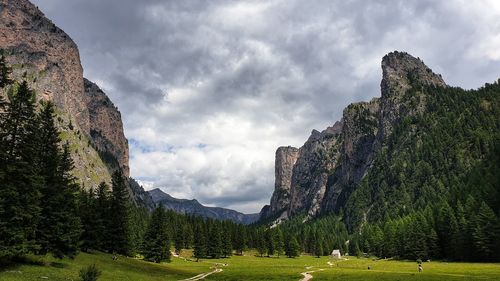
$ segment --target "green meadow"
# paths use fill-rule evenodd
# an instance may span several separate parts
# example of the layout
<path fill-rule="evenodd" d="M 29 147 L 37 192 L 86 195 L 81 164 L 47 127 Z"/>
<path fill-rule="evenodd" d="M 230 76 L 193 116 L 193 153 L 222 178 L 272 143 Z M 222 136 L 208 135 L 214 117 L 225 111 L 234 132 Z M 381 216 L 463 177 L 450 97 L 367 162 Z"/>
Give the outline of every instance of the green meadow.
<path fill-rule="evenodd" d="M 314 280 L 375 280 L 379 281 L 388 280 L 500 280 L 500 264 L 488 263 L 460 263 L 435 261 L 423 263 L 423 273 L 418 273 L 416 262 L 406 261 L 382 260 L 350 257 L 346 260 L 335 260 L 328 257 L 317 258 L 309 256 L 303 256 L 292 259 L 284 257 L 256 257 L 251 251 L 244 256 L 234 256 L 228 259 L 208 259 L 197 262 L 190 260 L 190 252 L 185 252 L 182 258 L 173 257 L 170 263 L 155 264 L 138 259 L 120 257 L 114 262 L 111 255 L 102 253 L 80 253 L 75 260 L 65 259 L 59 260 L 48 257 L 41 258 L 33 257 L 28 258 L 23 264 L 7 265 L 2 266 L 0 273 L 0 281 L 58 280 L 80 280 L 78 274 L 80 269 L 91 264 L 96 264 L 102 273 L 99 279 L 103 281 L 122 280 L 138 281 L 147 280 L 179 280 L 188 279 L 201 274 L 211 272 L 218 268 L 223 270 L 209 275 L 202 280 L 300 280 L 305 277 L 300 273 L 310 272 Z"/>

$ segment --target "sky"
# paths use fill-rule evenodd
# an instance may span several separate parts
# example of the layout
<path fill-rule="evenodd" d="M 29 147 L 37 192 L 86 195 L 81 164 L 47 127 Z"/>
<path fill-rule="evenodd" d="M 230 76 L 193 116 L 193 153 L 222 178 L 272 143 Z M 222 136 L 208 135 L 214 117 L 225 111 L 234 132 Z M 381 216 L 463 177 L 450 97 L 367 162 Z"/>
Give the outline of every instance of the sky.
<path fill-rule="evenodd" d="M 68 33 L 79 47 L 85 77 L 97 83 L 108 95 L 121 111 L 126 136 L 129 140 L 131 175 L 149 189 L 157 187 L 177 198 L 195 198 L 205 205 L 225 207 L 248 213 L 258 212 L 264 204 L 268 204 L 274 187 L 274 154 L 279 145 L 301 147 L 313 129 L 322 130 L 341 118 L 344 107 L 353 102 L 364 101 L 380 96 L 381 60 L 386 53 L 396 50 L 405 51 L 421 59 L 450 85 L 468 88 L 476 88 L 500 78 L 500 0 L 473 1 L 461 0 L 342 1 L 328 0 L 306 1 L 290 0 L 248 1 L 86 0 L 32 0 L 53 22 Z"/>

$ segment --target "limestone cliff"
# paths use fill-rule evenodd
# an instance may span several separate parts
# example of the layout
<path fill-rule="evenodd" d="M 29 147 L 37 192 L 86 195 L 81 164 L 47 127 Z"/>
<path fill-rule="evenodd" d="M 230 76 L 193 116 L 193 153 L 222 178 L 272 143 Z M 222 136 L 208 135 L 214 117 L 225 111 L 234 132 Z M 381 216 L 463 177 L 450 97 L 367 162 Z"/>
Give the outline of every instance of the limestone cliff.
<path fill-rule="evenodd" d="M 433 73 L 421 60 L 403 52 L 392 52 L 382 58 L 382 66 L 381 97 L 373 99 L 369 102 L 363 102 L 351 104 L 344 110 L 342 119 L 333 126 L 321 132 L 314 130 L 308 140 L 299 150 L 298 157 L 293 167 L 289 189 L 285 189 L 290 195 L 290 200 L 285 199 L 277 200 L 284 190 L 279 183 L 283 181 L 280 177 L 276 176 L 276 187 L 270 206 L 266 206 L 261 213 L 261 219 L 276 218 L 281 215 L 281 211 L 286 209 L 288 216 L 302 213 L 310 217 L 334 211 L 339 211 L 349 196 L 369 170 L 376 152 L 382 149 L 384 142 L 390 135 L 394 127 L 405 117 L 417 114 L 425 109 L 425 98 L 414 85 L 425 85 L 446 86 L 441 76 Z M 289 170 L 288 163 L 276 160 L 276 170 Z"/>
<path fill-rule="evenodd" d="M 85 92 L 86 96 L 87 106 L 89 112 L 90 136 L 96 148 L 105 162 L 113 169 L 121 168 L 125 176 L 129 176 L 128 157 L 128 143 L 125 137 L 120 113 L 117 108 L 113 103 L 99 87 L 91 81 L 84 79 Z"/>
<path fill-rule="evenodd" d="M 261 213 L 261 217 L 266 218 L 270 217 L 272 214 L 276 214 L 283 211 L 286 211 L 290 203 L 290 192 L 293 168 L 298 158 L 299 153 L 299 149 L 289 146 L 287 147 L 281 147 L 277 149 L 275 159 L 275 190 L 271 199 L 271 203 L 269 207 L 264 209 Z"/>
<path fill-rule="evenodd" d="M 71 38 L 48 19 L 32 4 L 26 0 L 0 0 L 0 47 L 14 66 L 18 75 L 24 75 L 31 79 L 36 77 L 36 81 L 31 81 L 33 86 L 37 91 L 39 95 L 46 93 L 51 95 L 53 102 L 60 108 L 64 108 L 66 112 L 73 116 L 84 133 L 88 133 L 90 128 L 88 115 L 83 88 L 83 72 L 77 47 Z"/>
<path fill-rule="evenodd" d="M 293 169 L 291 188 L 291 200 L 287 215 L 293 215 L 305 210 L 312 215 L 315 215 L 318 210 L 323 199 L 329 174 L 335 166 L 339 159 L 340 138 L 340 134 L 343 122 L 338 122 L 333 126 L 321 132 L 314 130 L 309 138 L 306 142 L 300 149 L 298 159 Z"/>

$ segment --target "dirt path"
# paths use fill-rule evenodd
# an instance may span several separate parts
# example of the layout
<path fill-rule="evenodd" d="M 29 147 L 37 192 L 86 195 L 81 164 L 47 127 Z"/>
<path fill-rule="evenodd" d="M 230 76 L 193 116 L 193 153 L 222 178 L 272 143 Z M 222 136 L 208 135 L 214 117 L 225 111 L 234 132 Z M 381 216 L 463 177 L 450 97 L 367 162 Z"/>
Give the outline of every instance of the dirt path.
<path fill-rule="evenodd" d="M 208 276 L 212 274 L 222 272 L 223 270 L 221 268 L 217 268 L 210 272 L 202 273 L 193 277 L 181 280 L 182 281 L 195 281 L 203 279 Z"/>
<path fill-rule="evenodd" d="M 311 274 L 312 273 L 322 271 L 325 269 L 317 269 L 319 270 L 309 271 L 301 273 L 301 274 L 305 277 L 300 280 L 301 281 L 308 281 L 314 278 L 313 277 Z"/>
<path fill-rule="evenodd" d="M 228 263 L 222 264 L 215 263 L 215 269 L 209 272 L 202 273 L 197 275 L 190 278 L 179 280 L 182 281 L 194 281 L 201 280 L 212 274 L 217 273 L 219 273 L 223 271 L 223 269 L 216 267 L 219 266 L 228 266 Z M 173 252 L 172 251 L 172 256 L 173 256 L 180 259 L 187 260 L 187 259 L 178 255 Z"/>

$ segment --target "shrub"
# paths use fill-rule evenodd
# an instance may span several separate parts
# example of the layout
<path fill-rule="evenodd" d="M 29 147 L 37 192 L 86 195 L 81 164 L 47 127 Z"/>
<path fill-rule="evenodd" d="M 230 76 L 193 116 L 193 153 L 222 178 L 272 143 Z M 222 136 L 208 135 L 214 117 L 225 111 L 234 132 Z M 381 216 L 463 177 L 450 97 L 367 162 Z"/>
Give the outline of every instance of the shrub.
<path fill-rule="evenodd" d="M 95 264 L 92 264 L 87 267 L 80 270 L 80 276 L 82 280 L 83 281 L 96 281 L 101 274 L 101 272 L 97 267 Z"/>

